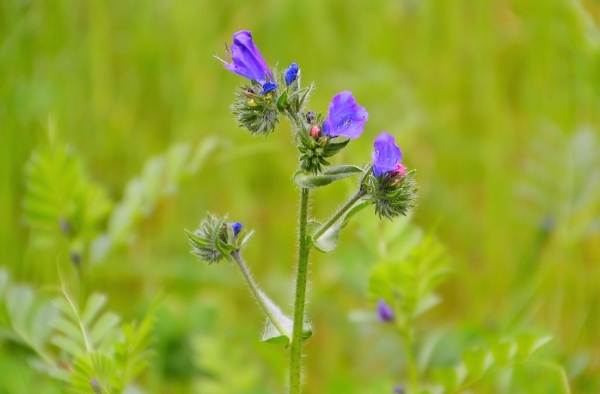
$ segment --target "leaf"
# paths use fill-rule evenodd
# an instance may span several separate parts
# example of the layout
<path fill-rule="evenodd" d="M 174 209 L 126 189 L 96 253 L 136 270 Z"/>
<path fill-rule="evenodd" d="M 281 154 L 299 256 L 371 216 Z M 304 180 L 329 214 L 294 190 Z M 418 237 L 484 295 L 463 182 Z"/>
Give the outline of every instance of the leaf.
<path fill-rule="evenodd" d="M 86 306 L 82 315 L 82 320 L 85 325 L 90 324 L 95 317 L 99 314 L 102 308 L 106 302 L 106 298 L 103 294 L 93 293 L 88 299 Z"/>
<path fill-rule="evenodd" d="M 104 189 L 91 182 L 83 170 L 78 158 L 65 147 L 59 145 L 52 148 L 39 149 L 33 152 L 26 166 L 26 192 L 23 202 L 26 222 L 32 230 L 30 236 L 33 247 L 54 246 L 62 235 L 89 241 L 99 233 L 101 224 L 107 216 L 111 208 L 111 203 Z"/>
<path fill-rule="evenodd" d="M 288 345 L 291 341 L 291 335 L 281 334 L 277 328 L 273 324 L 270 319 L 267 318 L 264 332 L 261 341 L 274 344 L 283 344 Z M 311 337 L 313 332 L 312 325 L 306 321 L 303 326 L 302 336 L 302 340 L 304 341 Z M 293 329 L 293 322 L 291 318 L 288 318 L 288 321 L 282 321 L 280 318 L 280 323 L 286 324 L 285 326 L 289 331 L 291 333 Z"/>
<path fill-rule="evenodd" d="M 474 379 L 478 379 L 485 373 L 492 363 L 493 361 L 491 354 L 487 351 L 483 349 L 471 349 L 464 352 L 462 356 L 462 360 L 469 374 L 470 378 Z"/>
<path fill-rule="evenodd" d="M 313 235 L 321 229 L 322 224 L 315 221 L 309 221 L 308 226 L 308 231 L 311 236 L 311 241 L 315 248 L 322 252 L 327 253 L 333 251 L 337 245 L 341 229 L 345 227 L 349 218 L 370 204 L 370 202 L 366 200 L 359 200 L 338 219 L 334 224 L 315 240 Z"/>
<path fill-rule="evenodd" d="M 363 169 L 359 167 L 351 165 L 341 165 L 343 166 L 329 167 L 320 174 L 315 175 L 307 174 L 300 170 L 293 174 L 293 180 L 299 187 L 308 189 L 320 187 L 327 185 L 337 180 L 363 173 Z"/>
<path fill-rule="evenodd" d="M 548 343 L 552 340 L 552 337 L 548 335 L 546 336 L 538 337 L 533 334 L 520 334 L 517 338 L 517 357 L 521 360 L 525 360 L 532 356 L 535 352 Z"/>
<path fill-rule="evenodd" d="M 449 272 L 447 256 L 443 247 L 432 234 L 428 234 L 421 242 L 413 248 L 408 256 L 401 260 L 391 260 L 378 263 L 371 271 L 368 290 L 370 300 L 375 304 L 381 297 L 390 305 L 397 306 L 396 311 L 402 321 L 411 321 L 438 303 L 440 299 L 432 292 L 445 278 Z"/>
<path fill-rule="evenodd" d="M 293 329 L 293 319 L 284 314 L 281 310 L 265 293 L 258 289 L 258 294 L 261 299 L 261 304 L 265 306 L 268 310 L 267 315 L 267 320 L 263 334 L 262 339 L 263 342 L 274 343 L 283 343 L 288 344 L 291 342 Z M 306 321 L 303 326 L 303 331 L 302 335 L 304 340 L 308 339 L 312 334 L 312 325 Z"/>

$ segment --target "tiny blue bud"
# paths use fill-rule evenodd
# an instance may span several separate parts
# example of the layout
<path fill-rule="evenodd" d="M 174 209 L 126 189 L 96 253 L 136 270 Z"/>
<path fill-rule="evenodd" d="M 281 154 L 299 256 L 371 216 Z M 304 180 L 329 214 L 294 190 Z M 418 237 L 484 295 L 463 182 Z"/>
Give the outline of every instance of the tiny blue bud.
<path fill-rule="evenodd" d="M 312 124 L 313 123 L 315 119 L 315 115 L 314 111 L 311 110 L 306 113 L 306 121 L 310 124 Z"/>
<path fill-rule="evenodd" d="M 243 226 L 242 223 L 238 222 L 233 222 L 231 225 L 234 232 L 234 236 L 237 237 L 238 233 L 242 230 Z"/>
<path fill-rule="evenodd" d="M 377 304 L 377 310 L 380 321 L 385 323 L 386 322 L 390 322 L 394 320 L 394 313 L 392 308 L 386 303 L 384 299 L 379 299 L 378 303 Z"/>
<path fill-rule="evenodd" d="M 70 256 L 72 261 L 75 266 L 79 267 L 81 263 L 81 258 L 80 254 L 74 251 L 71 251 Z"/>
<path fill-rule="evenodd" d="M 285 77 L 286 85 L 288 86 L 290 85 L 297 79 L 298 75 L 299 69 L 298 65 L 294 62 L 292 62 L 290 66 L 286 71 L 285 73 Z"/>
<path fill-rule="evenodd" d="M 400 385 L 396 385 L 395 387 L 394 385 L 393 392 L 395 394 L 404 394 L 405 392 L 404 386 Z"/>
<path fill-rule="evenodd" d="M 265 95 L 265 94 L 274 90 L 277 88 L 277 84 L 271 81 L 267 81 L 267 82 L 263 84 L 263 89 L 260 93 L 261 95 Z"/>

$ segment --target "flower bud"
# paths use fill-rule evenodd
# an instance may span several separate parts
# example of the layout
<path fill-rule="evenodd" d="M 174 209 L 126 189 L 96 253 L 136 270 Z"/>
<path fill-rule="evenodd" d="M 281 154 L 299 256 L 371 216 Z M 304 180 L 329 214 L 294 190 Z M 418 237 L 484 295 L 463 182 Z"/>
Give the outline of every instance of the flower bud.
<path fill-rule="evenodd" d="M 298 77 L 299 69 L 298 65 L 294 62 L 292 62 L 289 68 L 286 70 L 285 75 L 285 81 L 287 86 L 291 85 L 297 78 Z"/>
<path fill-rule="evenodd" d="M 231 228 L 232 227 L 234 233 L 234 237 L 238 237 L 237 236 L 242 229 L 243 227 L 242 223 L 238 222 L 235 222 L 231 224 Z"/>
<path fill-rule="evenodd" d="M 306 113 L 306 119 L 307 123 L 312 124 L 315 120 L 315 115 L 314 111 L 311 110 Z"/>
<path fill-rule="evenodd" d="M 377 310 L 380 321 L 386 323 L 386 322 L 390 322 L 394 320 L 394 313 L 392 308 L 386 303 L 384 299 L 383 300 L 382 298 L 378 300 L 377 306 Z"/>
<path fill-rule="evenodd" d="M 393 136 L 387 133 L 383 132 L 376 139 L 374 145 L 374 151 L 372 155 L 372 175 L 366 181 L 366 186 L 369 190 L 375 209 L 376 214 L 380 217 L 384 216 L 390 219 L 400 215 L 405 215 L 415 204 L 417 188 L 413 178 L 414 170 L 407 172 L 405 166 L 401 164 L 402 154 L 399 147 L 395 144 L 395 140 Z"/>
<path fill-rule="evenodd" d="M 315 139 L 319 138 L 320 134 L 321 134 L 320 131 L 321 131 L 319 127 L 317 125 L 313 125 L 310 131 L 310 133 L 311 137 Z"/>

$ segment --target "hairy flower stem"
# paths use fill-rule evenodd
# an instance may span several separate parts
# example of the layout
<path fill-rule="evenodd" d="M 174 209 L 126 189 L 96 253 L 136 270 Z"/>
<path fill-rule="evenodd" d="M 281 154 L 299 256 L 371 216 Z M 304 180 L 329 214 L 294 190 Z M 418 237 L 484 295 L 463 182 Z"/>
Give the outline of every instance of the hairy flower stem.
<path fill-rule="evenodd" d="M 309 248 L 307 237 L 308 208 L 309 198 L 309 189 L 302 187 L 301 192 L 299 223 L 299 248 L 295 298 L 292 340 L 290 350 L 290 365 L 289 394 L 301 394 L 301 364 L 302 334 L 304 319 L 308 268 Z"/>
<path fill-rule="evenodd" d="M 329 228 L 333 225 L 361 198 L 367 194 L 367 191 L 362 188 L 341 207 L 338 210 L 330 219 L 317 230 L 313 236 L 314 241 L 318 240 Z"/>
<path fill-rule="evenodd" d="M 271 311 L 265 303 L 265 297 L 261 297 L 262 291 L 258 287 L 256 283 L 253 279 L 251 275 L 247 266 L 242 258 L 239 250 L 231 252 L 231 255 L 234 259 L 238 265 L 252 293 L 270 321 L 277 329 L 282 335 L 290 335 L 279 323 L 278 319 L 274 316 L 272 316 Z"/>

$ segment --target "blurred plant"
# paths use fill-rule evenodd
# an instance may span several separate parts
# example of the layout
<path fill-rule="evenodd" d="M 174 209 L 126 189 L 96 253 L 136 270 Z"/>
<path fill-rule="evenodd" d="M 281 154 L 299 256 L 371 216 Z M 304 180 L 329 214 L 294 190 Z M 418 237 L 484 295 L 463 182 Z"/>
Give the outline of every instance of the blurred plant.
<path fill-rule="evenodd" d="M 407 385 L 398 385 L 392 388 L 394 393 L 428 393 L 435 394 L 467 392 L 481 382 L 496 379 L 495 392 L 511 392 L 511 372 L 524 365 L 545 371 L 552 377 L 557 393 L 570 393 L 565 370 L 554 362 L 531 358 L 534 354 L 551 340 L 549 336 L 529 334 L 520 334 L 515 337 L 503 337 L 490 343 L 489 349 L 481 348 L 468 349 L 463 352 L 460 363 L 453 367 L 435 368 L 431 371 L 425 371 L 426 359 L 432 352 L 431 346 L 417 347 L 417 318 L 442 301 L 433 290 L 446 279 L 450 271 L 448 259 L 445 249 L 432 233 L 423 235 L 421 230 L 407 221 L 387 225 L 377 249 L 380 261 L 372 268 L 368 289 L 369 299 L 375 306 L 376 313 L 379 321 L 394 328 L 403 344 L 406 357 Z M 398 239 L 403 239 L 403 243 L 399 246 Z M 364 235 L 372 235 L 372 229 Z"/>
<path fill-rule="evenodd" d="M 297 394 L 301 393 L 301 343 L 312 335 L 312 327 L 305 314 L 306 293 L 309 255 L 311 247 L 323 252 L 330 252 L 335 249 L 340 232 L 352 215 L 370 204 L 374 204 L 376 214 L 392 219 L 405 214 L 414 206 L 417 188 L 413 179 L 414 171 L 408 171 L 400 162 L 402 157 L 393 136 L 383 132 L 375 141 L 372 163 L 363 168 L 352 165 L 331 166 L 329 159 L 347 146 L 350 141 L 361 136 L 368 114 L 349 91 L 341 92 L 333 97 L 326 117 L 312 111 L 305 111 L 306 101 L 313 88 L 312 84 L 305 88 L 301 87 L 301 69 L 293 62 L 282 75 L 270 69 L 252 40 L 251 32 L 241 31 L 234 34 L 232 46 L 227 49 L 231 57 L 231 62 L 222 61 L 227 69 L 251 80 L 239 88 L 232 109 L 240 126 L 254 135 L 272 133 L 279 122 L 279 115 L 287 116 L 293 127 L 293 135 L 300 153 L 299 168 L 293 176 L 294 183 L 301 189 L 298 225 L 298 260 L 293 318 L 288 316 L 258 287 L 242 257 L 242 249 L 249 237 L 237 222 L 232 223 L 209 212 L 196 231 L 186 232 L 194 254 L 207 263 L 217 262 L 223 258 L 236 263 L 251 291 L 268 319 L 262 341 L 274 343 L 283 343 L 290 348 L 289 393 Z M 357 191 L 325 222 L 309 220 L 308 211 L 311 190 L 354 175 L 361 175 Z"/>
<path fill-rule="evenodd" d="M 60 143 L 52 141 L 51 145 L 34 151 L 26 167 L 26 194 L 24 198 L 25 220 L 30 228 L 30 246 L 35 249 L 51 249 L 66 241 L 70 256 L 79 273 L 84 271 L 89 261 L 99 262 L 112 250 L 129 242 L 136 235 L 136 227 L 142 219 L 152 214 L 160 200 L 176 192 L 181 182 L 198 171 L 208 156 L 218 145 L 216 138 L 208 138 L 193 151 L 189 144 L 175 144 L 164 153 L 145 162 L 141 176 L 130 181 L 125 188 L 121 202 L 113 203 L 103 188 L 89 179 L 76 155 Z"/>
<path fill-rule="evenodd" d="M 139 324 L 131 323 L 120 325 L 120 318 L 112 312 L 102 312 L 107 300 L 105 296 L 97 293 L 92 294 L 81 309 L 63 285 L 60 296 L 51 301 L 26 286 L 12 284 L 6 271 L 0 271 L 0 328 L 4 337 L 21 344 L 32 350 L 38 358 L 31 363 L 37 368 L 54 378 L 68 384 L 70 392 L 84 394 L 116 394 L 124 392 L 135 378 L 146 368 L 150 345 L 154 311 L 156 304 L 151 305 L 146 315 Z"/>

